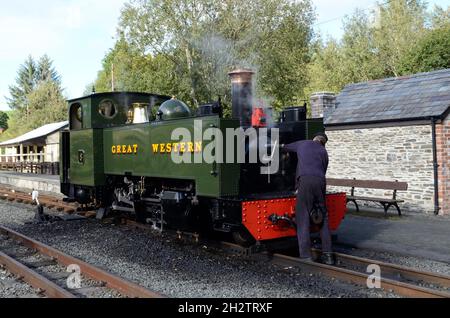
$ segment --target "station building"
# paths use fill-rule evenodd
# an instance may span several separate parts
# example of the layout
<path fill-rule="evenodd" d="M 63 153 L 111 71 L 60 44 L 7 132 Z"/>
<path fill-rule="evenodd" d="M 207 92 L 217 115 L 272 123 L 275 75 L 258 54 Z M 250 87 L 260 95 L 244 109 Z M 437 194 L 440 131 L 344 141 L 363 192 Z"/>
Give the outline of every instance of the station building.
<path fill-rule="evenodd" d="M 58 174 L 59 152 L 59 132 L 68 127 L 68 121 L 49 124 L 36 129 L 16 138 L 0 143 L 0 166 L 1 170 L 10 170 L 20 172 L 37 173 Z"/>
<path fill-rule="evenodd" d="M 444 70 L 354 84 L 346 86 L 338 96 L 326 92 L 315 94 L 311 97 L 312 117 L 324 117 L 327 134 L 330 140 L 327 146 L 330 155 L 329 178 L 353 178 L 361 180 L 400 181 L 408 183 L 408 191 L 398 192 L 398 198 L 405 200 L 402 207 L 411 212 L 443 214 L 450 215 L 450 68 Z M 392 191 L 381 191 L 365 189 L 356 189 L 356 195 L 381 196 L 392 197 Z"/>

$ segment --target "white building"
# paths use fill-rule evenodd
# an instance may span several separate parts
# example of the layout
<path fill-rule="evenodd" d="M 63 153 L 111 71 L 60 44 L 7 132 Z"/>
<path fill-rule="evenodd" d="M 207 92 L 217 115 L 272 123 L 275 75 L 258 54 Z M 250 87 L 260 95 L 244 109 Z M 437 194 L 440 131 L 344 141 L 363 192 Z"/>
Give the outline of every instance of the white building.
<path fill-rule="evenodd" d="M 2 169 L 13 169 L 19 165 L 27 163 L 55 163 L 59 162 L 59 132 L 68 127 L 68 121 L 49 124 L 36 129 L 16 138 L 0 143 L 0 160 Z"/>

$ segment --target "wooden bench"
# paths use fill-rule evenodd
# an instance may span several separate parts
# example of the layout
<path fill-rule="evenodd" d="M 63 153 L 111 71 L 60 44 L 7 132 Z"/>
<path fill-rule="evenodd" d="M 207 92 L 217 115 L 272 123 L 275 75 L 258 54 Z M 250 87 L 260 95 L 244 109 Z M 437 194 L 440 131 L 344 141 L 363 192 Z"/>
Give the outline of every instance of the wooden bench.
<path fill-rule="evenodd" d="M 351 194 L 347 198 L 347 202 L 353 202 L 356 207 L 357 212 L 359 212 L 359 207 L 357 201 L 365 201 L 378 202 L 383 206 L 385 215 L 386 217 L 389 208 L 394 207 L 397 209 L 399 217 L 402 213 L 398 204 L 404 202 L 404 200 L 398 200 L 396 196 L 397 196 L 397 191 L 405 191 L 409 188 L 407 182 L 389 181 L 361 180 L 353 179 L 338 179 L 328 178 L 327 181 L 327 185 L 332 186 L 351 187 Z M 377 189 L 386 190 L 392 190 L 393 192 L 392 199 L 384 197 L 373 197 L 359 196 L 355 195 L 355 188 Z"/>

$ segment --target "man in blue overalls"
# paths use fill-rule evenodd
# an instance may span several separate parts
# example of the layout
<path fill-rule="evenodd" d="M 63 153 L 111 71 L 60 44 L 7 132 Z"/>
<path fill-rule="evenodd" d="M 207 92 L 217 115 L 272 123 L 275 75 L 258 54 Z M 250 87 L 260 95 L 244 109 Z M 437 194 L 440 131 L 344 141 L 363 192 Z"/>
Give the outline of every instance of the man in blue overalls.
<path fill-rule="evenodd" d="M 323 221 L 320 233 L 322 242 L 322 261 L 326 264 L 331 265 L 335 264 L 332 252 L 332 247 L 331 236 L 328 223 L 328 214 L 326 211 L 326 175 L 329 161 L 327 152 L 325 148 L 328 138 L 325 133 L 317 133 L 313 140 L 305 140 L 282 146 L 282 149 L 289 152 L 296 152 L 298 160 L 296 180 L 298 185 L 296 214 L 297 232 L 299 244 L 300 258 L 312 261 L 310 231 L 310 220 L 311 214 L 318 210 L 322 211 Z"/>

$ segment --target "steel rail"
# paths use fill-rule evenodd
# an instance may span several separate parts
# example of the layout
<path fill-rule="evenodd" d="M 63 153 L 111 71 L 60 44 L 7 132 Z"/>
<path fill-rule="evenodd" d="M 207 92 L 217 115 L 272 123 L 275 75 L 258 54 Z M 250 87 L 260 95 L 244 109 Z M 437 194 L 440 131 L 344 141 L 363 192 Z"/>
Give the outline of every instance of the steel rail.
<path fill-rule="evenodd" d="M 387 290 L 391 290 L 402 296 L 413 297 L 429 297 L 450 298 L 450 293 L 419 286 L 383 276 L 387 274 L 395 278 L 403 279 L 411 281 L 420 281 L 426 283 L 436 284 L 446 288 L 450 288 L 450 277 L 444 275 L 422 271 L 402 266 L 340 253 L 335 253 L 338 262 L 360 266 L 367 266 L 372 264 L 380 266 L 382 275 L 381 280 L 381 287 Z M 105 281 L 109 287 L 120 291 L 124 294 L 131 297 L 143 297 L 138 294 L 142 292 L 148 297 L 163 297 L 160 295 L 147 290 L 137 285 L 129 291 L 125 286 L 123 282 L 115 280 L 117 278 L 88 264 L 64 254 L 50 247 L 46 246 L 39 248 L 40 243 L 31 239 L 27 238 L 16 232 L 11 230 L 10 234 L 17 239 L 42 252 L 49 256 L 57 258 L 60 263 L 67 266 L 71 264 L 78 264 L 85 275 L 95 280 Z M 310 272 L 317 273 L 321 273 L 327 276 L 348 281 L 357 284 L 366 286 L 370 275 L 356 271 L 338 267 L 317 263 L 306 262 L 299 259 L 285 255 L 263 252 L 263 254 L 269 257 L 272 262 L 279 265 L 300 267 Z M 31 200 L 25 193 L 8 191 L 0 187 L 0 197 L 5 196 L 31 202 Z M 226 242 L 220 242 L 219 247 L 236 251 L 240 249 L 245 249 L 234 244 Z M 65 202 L 61 202 L 57 199 L 49 197 L 44 199 L 47 203 L 49 202 L 68 206 Z M 149 227 L 144 225 L 137 225 L 134 221 L 130 221 L 126 224 L 145 229 L 149 229 Z M 0 226 L 0 232 L 4 232 L 6 228 Z M 246 251 L 242 254 L 248 255 L 253 252 Z M 315 254 L 321 251 L 314 250 Z M 58 257 L 59 253 L 63 254 Z"/>
<path fill-rule="evenodd" d="M 36 250 L 44 255 L 55 259 L 59 263 L 65 266 L 74 265 L 80 266 L 81 274 L 96 281 L 100 281 L 105 283 L 107 287 L 118 291 L 123 295 L 134 298 L 164 298 L 165 296 L 142 287 L 136 284 L 113 275 L 101 269 L 66 254 L 53 248 L 5 227 L 0 225 L 0 232 L 14 240 L 21 242 L 25 246 Z"/>
<path fill-rule="evenodd" d="M 34 271 L 7 255 L 0 251 L 0 264 L 4 265 L 10 272 L 16 275 L 22 279 L 33 287 L 42 291 L 47 297 L 54 298 L 76 298 L 75 295 L 62 288 L 46 278 L 40 274 Z"/>
<path fill-rule="evenodd" d="M 344 264 L 349 263 L 353 265 L 358 265 L 366 267 L 373 264 L 379 266 L 383 275 L 385 274 L 402 279 L 413 281 L 421 281 L 425 283 L 436 284 L 446 288 L 450 288 L 450 276 L 443 275 L 438 273 L 427 272 L 399 265 L 384 262 L 376 260 L 368 259 L 363 258 L 346 254 L 336 253 L 336 260 Z"/>
<path fill-rule="evenodd" d="M 363 286 L 367 286 L 367 282 L 369 278 L 370 274 L 360 272 L 340 267 L 326 265 L 321 263 L 302 261 L 301 259 L 279 254 L 274 254 L 255 248 L 245 248 L 233 243 L 222 241 L 199 240 L 209 246 L 242 255 L 268 258 L 272 263 L 284 266 L 298 267 L 312 273 L 323 274 L 329 277 L 340 279 Z M 400 275 L 401 277 L 412 280 L 422 280 L 427 283 L 434 283 L 439 284 L 444 287 L 448 287 L 450 281 L 450 277 L 443 275 L 420 271 L 402 266 L 380 262 L 375 260 L 362 258 L 349 255 L 336 253 L 337 260 L 359 265 L 367 266 L 371 264 L 379 265 L 381 270 L 382 274 L 388 273 L 395 277 Z M 392 291 L 400 295 L 408 297 L 435 298 L 450 298 L 450 293 L 427 288 L 381 276 L 381 288 Z M 152 230 L 149 226 L 138 223 L 134 221 L 126 220 L 125 224 L 144 230 Z M 320 253 L 320 251 L 314 249 L 313 253 Z M 184 237 L 188 237 L 186 232 Z"/>
<path fill-rule="evenodd" d="M 44 195 L 40 195 L 39 200 L 42 206 L 50 208 L 55 208 L 59 210 L 63 210 L 67 213 L 71 213 L 76 212 L 77 208 L 74 204 L 69 204 L 58 199 L 50 196 Z M 30 194 L 19 191 L 14 191 L 14 192 L 7 188 L 0 186 L 0 198 L 8 200 L 22 202 L 28 204 L 32 204 L 33 202 Z"/>
<path fill-rule="evenodd" d="M 285 255 L 264 253 L 268 256 L 271 262 L 278 265 L 285 266 L 299 267 L 309 272 L 317 273 L 321 273 L 327 276 L 351 282 L 360 285 L 367 286 L 367 282 L 371 279 L 369 274 L 359 272 L 347 269 L 303 260 Z M 382 277 L 380 278 L 381 288 L 387 290 L 391 290 L 400 295 L 408 297 L 421 298 L 450 298 L 450 293 L 422 287 L 407 283 Z"/>

